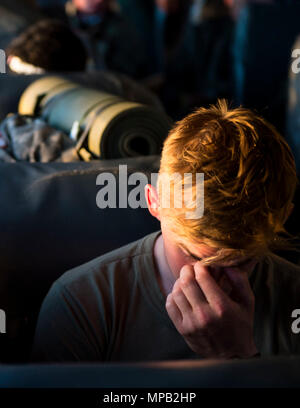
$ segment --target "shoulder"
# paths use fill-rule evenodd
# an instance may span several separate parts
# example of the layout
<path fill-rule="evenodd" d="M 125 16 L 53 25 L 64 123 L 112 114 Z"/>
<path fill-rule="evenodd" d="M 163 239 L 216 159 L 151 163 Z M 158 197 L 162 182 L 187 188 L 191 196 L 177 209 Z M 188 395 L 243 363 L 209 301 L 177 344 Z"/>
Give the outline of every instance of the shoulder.
<path fill-rule="evenodd" d="M 292 263 L 276 255 L 269 256 L 270 268 L 272 270 L 274 286 L 273 291 L 273 308 L 274 316 L 276 316 L 274 331 L 278 330 L 278 343 L 279 351 L 284 352 L 287 350 L 288 354 L 300 354 L 300 345 L 298 332 L 293 328 L 297 326 L 297 319 L 294 323 L 300 309 L 299 294 L 300 296 L 300 266 Z"/>
<path fill-rule="evenodd" d="M 272 254 L 267 257 L 267 262 L 270 268 L 273 272 L 276 278 L 276 282 L 287 282 L 296 283 L 300 284 L 300 265 L 295 264 L 275 254 Z"/>
<path fill-rule="evenodd" d="M 142 238 L 94 259 L 84 264 L 65 272 L 54 284 L 68 291 L 77 291 L 77 289 L 83 292 L 87 289 L 101 286 L 104 289 L 110 286 L 112 280 L 116 283 L 121 280 L 129 282 L 134 276 L 136 262 L 141 261 L 143 257 L 151 256 L 155 240 L 160 233 L 159 231 L 149 234 Z"/>
<path fill-rule="evenodd" d="M 275 254 L 271 254 L 265 258 L 265 264 L 262 270 L 262 274 L 264 275 L 263 279 L 269 288 L 270 287 L 276 296 L 276 298 L 282 302 L 282 304 L 296 305 L 298 302 L 300 290 L 300 266 L 292 263 L 289 261 Z"/>
<path fill-rule="evenodd" d="M 272 301 L 274 306 L 280 306 L 279 303 L 280 303 L 289 307 L 298 303 L 300 288 L 300 266 L 292 263 L 289 261 L 275 254 L 271 254 L 264 257 L 250 278 L 250 281 L 255 294 L 257 294 L 261 301 L 265 301 L 273 299 Z"/>

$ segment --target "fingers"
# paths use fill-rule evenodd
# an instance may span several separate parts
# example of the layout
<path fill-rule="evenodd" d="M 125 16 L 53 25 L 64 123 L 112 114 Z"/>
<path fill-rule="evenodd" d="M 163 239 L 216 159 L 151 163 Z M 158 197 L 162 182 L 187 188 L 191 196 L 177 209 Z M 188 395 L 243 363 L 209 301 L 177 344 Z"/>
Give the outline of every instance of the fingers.
<path fill-rule="evenodd" d="M 173 299 L 180 310 L 182 314 L 189 313 L 192 309 L 192 307 L 185 295 L 181 287 L 180 280 L 179 278 L 175 283 L 172 291 L 172 295 Z"/>
<path fill-rule="evenodd" d="M 212 308 L 214 310 L 218 312 L 222 311 L 230 301 L 230 299 L 220 287 L 215 280 L 211 275 L 207 267 L 203 266 L 198 261 L 194 266 L 195 273 L 195 277 L 203 292 L 205 297 Z"/>
<path fill-rule="evenodd" d="M 166 308 L 170 318 L 174 322 L 175 326 L 182 321 L 182 315 L 178 307 L 173 298 L 172 293 L 170 293 L 167 298 L 166 301 Z"/>
<path fill-rule="evenodd" d="M 194 309 L 198 308 L 200 303 L 207 302 L 205 297 L 195 278 L 195 272 L 193 266 L 185 265 L 180 272 L 180 287 L 188 302 L 191 308 Z"/>
<path fill-rule="evenodd" d="M 181 269 L 180 276 L 176 281 L 173 287 L 172 291 L 167 298 L 166 307 L 169 314 L 171 318 L 178 319 L 182 319 L 183 315 L 187 315 L 191 314 L 194 310 L 198 310 L 204 302 L 207 306 L 207 302 L 203 293 L 196 280 L 195 279 L 195 275 L 193 267 L 188 265 L 186 265 Z"/>

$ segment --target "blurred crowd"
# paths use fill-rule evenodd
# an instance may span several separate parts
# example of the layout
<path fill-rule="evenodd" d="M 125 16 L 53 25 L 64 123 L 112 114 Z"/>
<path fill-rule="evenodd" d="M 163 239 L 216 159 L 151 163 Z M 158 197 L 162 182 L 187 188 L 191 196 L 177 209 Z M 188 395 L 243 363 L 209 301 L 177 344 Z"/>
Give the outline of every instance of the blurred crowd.
<path fill-rule="evenodd" d="M 196 106 L 214 103 L 217 98 L 226 98 L 234 105 L 243 104 L 251 108 L 262 109 L 264 114 L 283 131 L 285 126 L 286 95 L 289 64 L 292 46 L 300 30 L 300 25 L 292 8 L 299 0 L 67 0 L 27 0 L 37 10 L 40 16 L 34 24 L 21 30 L 7 46 L 8 63 L 10 70 L 16 73 L 30 73 L 108 70 L 125 74 L 142 83 L 158 95 L 169 115 L 177 121 Z M 270 8 L 271 4 L 285 7 L 287 16 Z"/>

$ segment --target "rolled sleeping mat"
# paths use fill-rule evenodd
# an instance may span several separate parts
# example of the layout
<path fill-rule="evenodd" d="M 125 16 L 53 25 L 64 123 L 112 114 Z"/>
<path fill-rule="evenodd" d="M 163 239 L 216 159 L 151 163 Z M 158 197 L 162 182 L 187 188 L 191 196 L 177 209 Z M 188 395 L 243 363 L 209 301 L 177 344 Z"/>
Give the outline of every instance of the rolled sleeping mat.
<path fill-rule="evenodd" d="M 37 115 L 42 108 L 45 103 L 53 97 L 58 94 L 65 90 L 75 88 L 76 84 L 58 77 L 43 77 L 31 83 L 25 90 L 20 97 L 18 109 L 19 113 L 25 115 Z"/>
<path fill-rule="evenodd" d="M 160 154 L 163 143 L 172 125 L 171 120 L 163 113 L 152 107 L 133 102 L 129 102 L 117 96 L 84 87 L 58 77 L 45 77 L 34 82 L 25 90 L 20 99 L 19 106 L 19 113 L 21 114 L 41 116 L 49 125 L 67 133 L 77 140 L 84 136 L 84 147 L 95 158 L 106 159 L 154 155 Z"/>

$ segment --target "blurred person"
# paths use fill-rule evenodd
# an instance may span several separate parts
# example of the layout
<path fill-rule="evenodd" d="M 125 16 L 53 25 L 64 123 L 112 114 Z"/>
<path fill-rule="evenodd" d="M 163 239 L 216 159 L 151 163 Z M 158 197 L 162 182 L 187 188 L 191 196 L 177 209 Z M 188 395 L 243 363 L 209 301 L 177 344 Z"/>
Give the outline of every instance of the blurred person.
<path fill-rule="evenodd" d="M 233 64 L 232 62 L 234 82 L 233 86 L 235 103 L 245 105 L 263 113 L 265 117 L 273 123 L 280 131 L 285 132 L 286 120 L 288 74 L 290 67 L 291 50 L 294 42 L 300 31 L 299 21 L 300 7 L 300 0 L 274 0 L 270 1 L 262 0 L 249 0 L 241 10 L 235 25 L 232 47 Z"/>
<path fill-rule="evenodd" d="M 161 75 L 161 81 L 160 96 L 170 116 L 176 119 L 181 118 L 185 109 L 185 101 L 186 95 L 194 89 L 195 67 L 195 59 L 197 52 L 195 45 L 193 28 L 190 19 L 190 9 L 192 2 L 183 0 L 155 0 L 156 6 L 154 16 L 154 35 L 153 47 L 154 63 L 154 70 L 157 75 Z"/>
<path fill-rule="evenodd" d="M 50 19 L 45 19 L 38 22 L 28 28 L 11 42 L 7 49 L 8 65 L 11 71 L 20 74 L 41 74 L 45 72 L 63 72 L 84 71 L 87 63 L 87 55 L 84 46 L 80 40 L 65 23 L 58 20 Z"/>
<path fill-rule="evenodd" d="M 151 63 L 153 56 L 152 52 L 153 40 L 153 19 L 154 9 L 155 5 L 154 0 L 117 0 L 120 7 L 121 12 L 135 28 L 139 32 L 141 39 L 145 45 L 146 53 L 148 60 L 149 73 L 152 73 L 152 68 Z"/>
<path fill-rule="evenodd" d="M 300 267 L 274 254 L 279 248 L 291 246 L 291 242 L 284 225 L 292 210 L 295 190 L 298 183 L 294 159 L 288 144 L 272 125 L 251 111 L 243 108 L 229 109 L 224 100 L 217 105 L 198 109 L 178 123 L 171 131 L 164 144 L 161 159 L 157 185 L 146 184 L 145 195 L 150 213 L 161 222 L 161 230 L 95 259 L 64 274 L 53 285 L 43 303 L 38 320 L 32 356 L 36 361 L 103 361 L 107 362 L 220 358 L 230 359 L 237 358 L 246 359 L 260 356 L 300 354 L 300 338 L 293 332 L 291 315 L 299 306 L 300 280 Z M 196 175 L 203 174 L 204 195 L 197 193 L 198 185 Z M 181 207 L 175 199 L 183 187 L 186 199 Z M 185 173 L 194 177 L 186 183 L 184 179 Z M 173 196 L 168 205 L 163 203 Z"/>
<path fill-rule="evenodd" d="M 148 66 L 147 57 L 143 43 L 134 27 L 130 24 L 122 14 L 116 0 L 73 0 L 67 2 L 65 6 L 66 17 L 72 28 L 74 28 L 85 44 L 90 58 L 89 63 L 90 69 L 107 69 L 126 74 L 136 79 L 140 79 L 146 75 L 148 71 Z"/>
<path fill-rule="evenodd" d="M 63 18 L 65 5 L 68 0 L 35 0 L 37 6 L 41 11 L 43 14 L 51 18 L 59 18 L 59 19 Z"/>
<path fill-rule="evenodd" d="M 198 4 L 202 7 L 193 16 L 193 24 L 195 32 L 195 40 L 197 51 L 195 56 L 196 64 L 196 71 L 194 100 L 193 102 L 197 105 L 213 103 L 220 97 L 228 99 L 232 99 L 233 93 L 233 88 L 232 51 L 231 53 L 233 39 L 234 23 L 229 7 L 225 5 L 224 0 L 202 0 Z"/>
<path fill-rule="evenodd" d="M 175 53 L 182 51 L 181 49 L 188 45 L 187 36 L 186 38 L 189 21 L 188 19 L 191 1 L 179 0 L 155 0 L 156 5 L 155 20 L 155 30 L 157 53 L 158 69 L 164 70 L 164 66 L 169 65 Z M 178 61 L 176 62 L 183 65 L 184 61 Z"/>
<path fill-rule="evenodd" d="M 223 0 L 226 5 L 230 8 L 231 12 L 233 18 L 236 19 L 239 17 L 240 13 L 244 6 L 245 6 L 252 3 L 255 4 L 255 3 L 260 4 L 272 4 L 278 3 L 282 3 L 282 0 L 228 0 Z M 284 1 L 288 2 L 291 0 L 283 0 Z"/>

